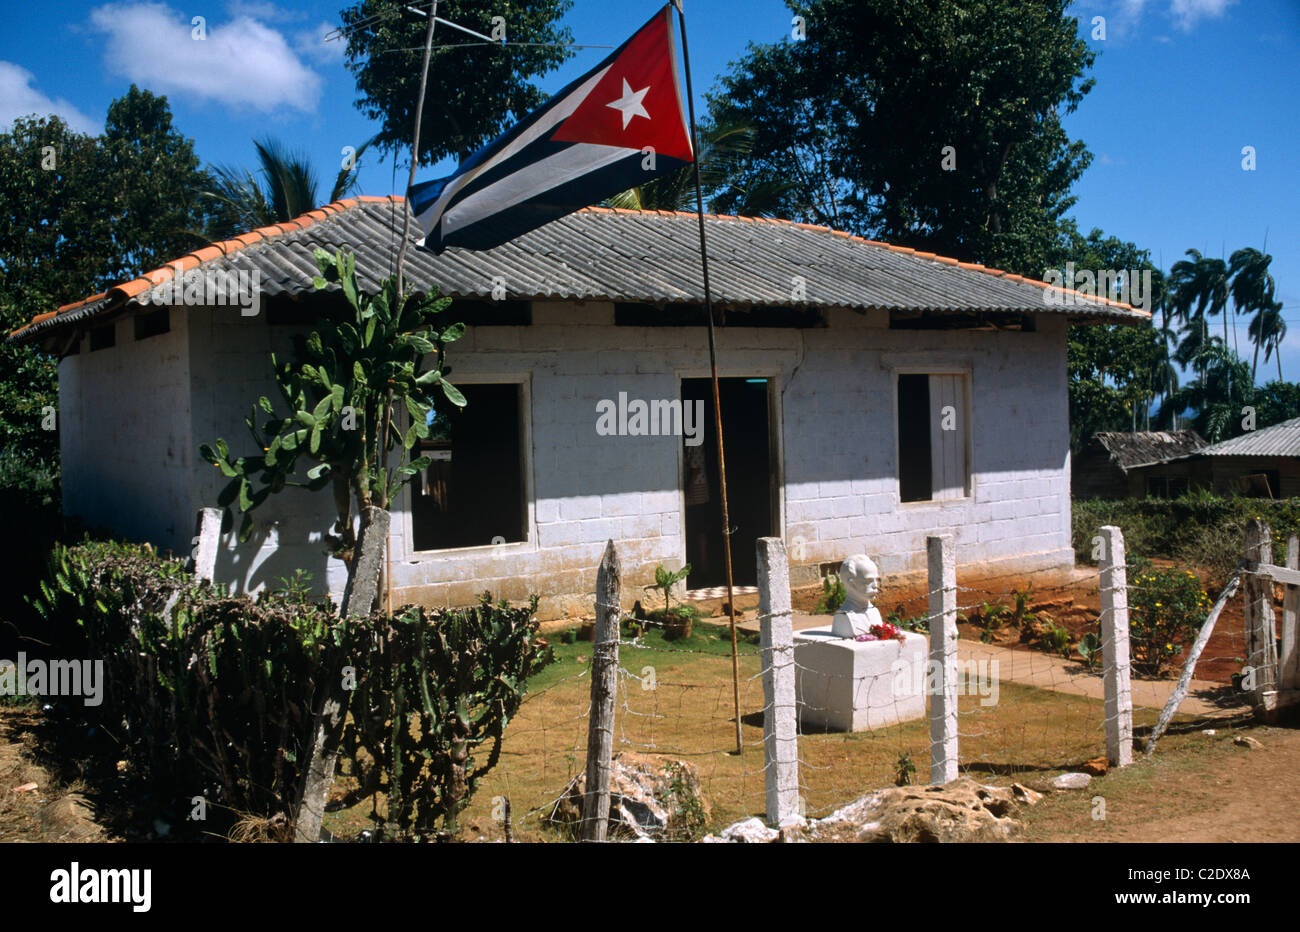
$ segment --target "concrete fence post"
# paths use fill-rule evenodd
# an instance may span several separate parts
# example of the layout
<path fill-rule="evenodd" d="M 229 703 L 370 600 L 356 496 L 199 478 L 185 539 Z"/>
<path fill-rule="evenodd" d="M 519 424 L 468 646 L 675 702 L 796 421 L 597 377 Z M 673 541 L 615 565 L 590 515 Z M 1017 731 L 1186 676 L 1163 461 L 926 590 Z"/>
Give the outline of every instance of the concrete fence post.
<path fill-rule="evenodd" d="M 945 784 L 957 779 L 959 754 L 958 719 L 956 575 L 955 541 L 951 535 L 927 537 L 930 632 L 928 683 L 935 684 L 930 699 L 930 732 L 931 738 L 930 783 Z"/>
<path fill-rule="evenodd" d="M 1121 529 L 1115 526 L 1105 526 L 1100 529 L 1104 549 L 1101 562 L 1100 586 L 1104 692 L 1105 735 L 1107 758 L 1112 765 L 1122 767 L 1132 763 L 1132 711 L 1130 645 L 1125 545 Z"/>
<path fill-rule="evenodd" d="M 796 683 L 788 560 L 785 544 L 778 538 L 764 537 L 756 542 L 758 574 L 762 675 L 764 694 L 764 739 L 766 806 L 766 822 L 776 828 L 802 818 L 799 808 Z"/>
<path fill-rule="evenodd" d="M 222 510 L 217 508 L 202 508 L 197 512 L 192 554 L 193 572 L 196 579 L 212 582 L 215 576 L 215 569 L 220 543 L 222 516 Z"/>

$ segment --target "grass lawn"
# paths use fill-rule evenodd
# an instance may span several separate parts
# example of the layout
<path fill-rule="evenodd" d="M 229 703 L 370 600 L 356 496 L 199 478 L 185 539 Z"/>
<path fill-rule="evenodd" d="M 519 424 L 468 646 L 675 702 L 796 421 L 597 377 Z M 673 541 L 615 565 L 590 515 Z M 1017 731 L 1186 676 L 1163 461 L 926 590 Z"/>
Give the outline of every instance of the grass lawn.
<path fill-rule="evenodd" d="M 740 643 L 740 698 L 744 752 L 736 756 L 729 638 L 725 628 L 699 623 L 690 639 L 666 642 L 656 630 L 620 648 L 621 677 L 614 750 L 657 753 L 689 760 L 697 769 L 710 810 L 711 830 L 763 811 L 762 690 L 758 644 L 753 636 Z M 558 837 L 545 829 L 546 816 L 570 779 L 585 766 L 591 642 L 563 643 L 559 633 L 551 633 L 556 662 L 530 680 L 528 698 L 507 731 L 500 763 L 484 780 L 463 819 L 471 832 L 500 837 L 492 817 L 493 797 L 509 797 L 517 837 L 536 841 Z M 1003 682 L 997 705 L 983 706 L 978 695 L 963 696 L 959 702 L 962 772 L 987 783 L 1044 779 L 1104 753 L 1102 701 Z M 819 818 L 870 790 L 894 784 L 901 758 L 908 757 L 916 770 L 912 782 L 928 782 L 929 734 L 926 719 L 868 732 L 807 734 L 800 737 L 800 779 L 808 815 Z M 369 805 L 327 817 L 327 827 L 347 836 L 368 825 Z M 1156 710 L 1135 709 L 1135 728 L 1155 723 Z M 1169 735 L 1164 743 L 1177 746 L 1182 736 Z"/>

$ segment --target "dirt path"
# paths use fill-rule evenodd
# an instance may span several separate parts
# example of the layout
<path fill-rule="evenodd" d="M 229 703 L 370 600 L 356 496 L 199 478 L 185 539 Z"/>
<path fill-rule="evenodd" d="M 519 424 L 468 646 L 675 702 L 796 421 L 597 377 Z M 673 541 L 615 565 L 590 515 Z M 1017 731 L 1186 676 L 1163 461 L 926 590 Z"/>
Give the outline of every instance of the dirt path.
<path fill-rule="evenodd" d="M 1027 840 L 1055 842 L 1175 842 L 1198 843 L 1258 842 L 1300 842 L 1300 729 L 1256 726 L 1243 732 L 1220 728 L 1212 735 L 1202 732 L 1177 747 L 1160 749 L 1151 761 L 1139 759 L 1133 766 L 1098 779 L 1083 793 L 1052 796 L 1027 813 Z M 1233 737 L 1247 733 L 1263 745 L 1257 750 L 1234 744 Z M 1093 799 L 1099 795 L 1107 800 L 1105 820 L 1093 819 Z"/>
<path fill-rule="evenodd" d="M 34 762 L 29 752 L 33 738 L 31 732 L 40 714 L 32 707 L 0 703 L 0 843 L 73 841 L 82 843 L 105 840 L 105 834 L 95 822 L 89 804 L 77 787 L 62 786 L 43 768 Z"/>
<path fill-rule="evenodd" d="M 1018 650 L 962 639 L 958 641 L 958 660 L 969 662 L 996 662 L 999 677 L 1010 682 L 1104 700 L 1104 685 L 1101 673 L 1090 671 L 1081 663 L 1039 651 Z M 1193 678 L 1187 697 L 1179 707 L 1179 713 L 1209 717 L 1230 717 L 1243 713 L 1248 707 L 1244 700 L 1220 684 Z M 1133 705 L 1162 710 L 1177 685 L 1175 677 L 1155 680 L 1134 678 L 1130 681 Z"/>

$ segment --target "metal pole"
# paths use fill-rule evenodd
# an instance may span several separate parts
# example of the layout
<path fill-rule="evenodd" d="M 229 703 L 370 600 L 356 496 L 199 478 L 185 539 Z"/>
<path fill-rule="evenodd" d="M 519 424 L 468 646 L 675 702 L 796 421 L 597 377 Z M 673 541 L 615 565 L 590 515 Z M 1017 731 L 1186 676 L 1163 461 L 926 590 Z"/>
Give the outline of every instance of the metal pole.
<path fill-rule="evenodd" d="M 689 53 L 682 0 L 673 0 L 679 16 L 693 152 L 693 170 L 696 195 L 698 224 L 707 320 L 712 389 L 719 462 L 724 552 L 731 640 L 736 749 L 737 755 L 743 752 L 739 697 L 738 651 L 731 546 L 730 539 L 731 533 L 727 495 L 725 458 L 722 428 L 715 335 L 705 232 L 705 226 L 699 165 L 699 149 L 694 107 Z"/>
<path fill-rule="evenodd" d="M 407 191 L 414 185 L 419 161 L 419 144 L 421 132 L 422 114 L 427 88 L 427 78 L 437 17 L 438 0 L 432 0 L 427 29 L 420 82 L 414 119 L 412 154 Z M 395 273 L 399 307 L 404 297 L 404 266 L 409 244 L 411 213 L 409 205 L 403 198 L 403 227 Z M 385 411 L 383 434 L 380 438 L 381 465 L 386 469 L 387 447 L 387 433 L 391 411 L 391 389 L 385 396 Z M 392 615 L 391 554 L 391 538 L 386 544 L 385 589 L 387 614 Z"/>

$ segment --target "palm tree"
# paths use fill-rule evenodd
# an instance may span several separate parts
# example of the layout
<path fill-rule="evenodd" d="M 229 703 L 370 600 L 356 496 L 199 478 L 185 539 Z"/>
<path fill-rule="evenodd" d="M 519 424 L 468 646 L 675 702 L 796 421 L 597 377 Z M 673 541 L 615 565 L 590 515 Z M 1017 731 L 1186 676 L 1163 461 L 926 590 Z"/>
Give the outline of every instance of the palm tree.
<path fill-rule="evenodd" d="M 714 125 L 700 129 L 698 158 L 702 193 L 706 202 L 716 193 L 725 189 L 734 182 L 737 168 L 753 148 L 753 131 L 750 127 L 736 124 Z M 604 204 L 611 207 L 638 210 L 692 211 L 696 210 L 693 165 L 687 164 L 672 172 L 608 198 Z M 780 198 L 793 185 L 773 178 L 746 192 L 738 212 L 749 216 L 765 216 L 770 214 Z"/>
<path fill-rule="evenodd" d="M 1287 325 L 1281 314 L 1283 302 L 1271 302 L 1267 307 L 1263 308 L 1251 324 L 1252 336 L 1257 336 L 1257 346 L 1262 343 L 1265 349 L 1265 363 L 1267 364 L 1270 355 L 1277 353 L 1278 380 L 1283 381 L 1280 357 L 1280 346 L 1287 332 Z"/>
<path fill-rule="evenodd" d="M 1194 361 L 1202 376 L 1177 389 L 1160 412 L 1161 419 L 1193 408 L 1197 413 L 1192 425 L 1208 440 L 1215 442 L 1225 437 L 1239 413 L 1242 404 L 1249 401 L 1253 394 L 1253 389 L 1247 387 L 1248 375 L 1246 364 L 1217 337 L 1211 337 Z"/>
<path fill-rule="evenodd" d="M 352 159 L 352 167 L 341 166 L 327 200 L 319 201 L 317 195 L 319 185 L 317 175 L 304 154 L 286 149 L 282 143 L 269 138 L 253 141 L 259 163 L 258 172 L 227 166 L 214 166 L 211 170 L 212 187 L 200 194 L 214 203 L 206 235 L 210 239 L 222 239 L 242 232 L 291 220 L 320 206 L 341 199 L 356 187 L 359 158 L 378 137 L 372 137 L 357 149 Z"/>
<path fill-rule="evenodd" d="M 1251 322 L 1248 332 L 1255 343 L 1254 358 L 1252 364 L 1252 378 L 1255 377 L 1260 347 L 1265 338 L 1265 328 L 1261 317 L 1272 308 L 1275 282 L 1268 269 L 1273 257 L 1251 247 L 1236 250 L 1230 257 L 1229 267 L 1232 278 L 1230 291 L 1237 313 L 1254 312 L 1256 316 Z"/>
<path fill-rule="evenodd" d="M 1200 334 L 1187 334 L 1194 344 L 1185 350 L 1180 345 L 1179 352 L 1189 360 L 1203 358 L 1200 349 L 1209 345 L 1206 316 L 1224 315 L 1224 346 L 1228 338 L 1226 308 L 1227 310 L 1229 280 L 1227 264 L 1221 259 L 1206 258 L 1197 249 L 1189 249 L 1186 253 L 1192 260 L 1180 260 L 1171 268 L 1171 281 L 1174 305 L 1180 318 L 1190 327 L 1194 325 Z"/>

